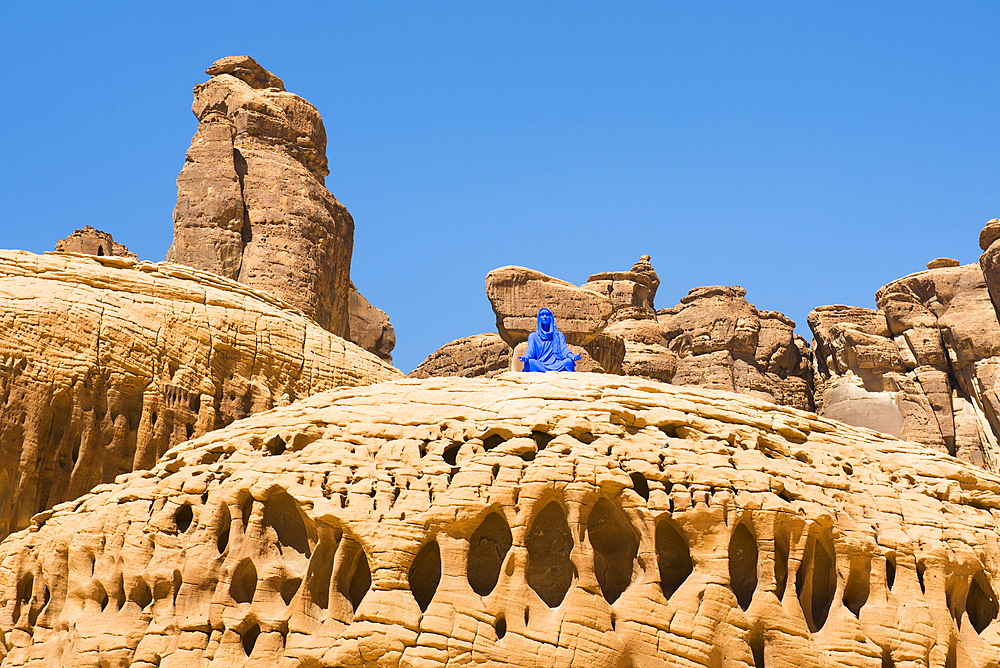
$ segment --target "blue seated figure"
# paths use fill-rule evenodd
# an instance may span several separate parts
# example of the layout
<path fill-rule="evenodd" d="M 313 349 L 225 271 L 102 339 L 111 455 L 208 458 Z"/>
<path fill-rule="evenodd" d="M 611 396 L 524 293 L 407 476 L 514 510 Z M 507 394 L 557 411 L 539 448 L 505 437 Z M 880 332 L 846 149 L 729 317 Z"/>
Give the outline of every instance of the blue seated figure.
<path fill-rule="evenodd" d="M 541 308 L 537 315 L 537 330 L 529 335 L 527 347 L 524 355 L 518 358 L 523 362 L 523 372 L 575 371 L 575 362 L 580 359 L 582 355 L 572 353 L 566 344 L 565 337 L 557 328 L 552 312 L 547 308 Z"/>

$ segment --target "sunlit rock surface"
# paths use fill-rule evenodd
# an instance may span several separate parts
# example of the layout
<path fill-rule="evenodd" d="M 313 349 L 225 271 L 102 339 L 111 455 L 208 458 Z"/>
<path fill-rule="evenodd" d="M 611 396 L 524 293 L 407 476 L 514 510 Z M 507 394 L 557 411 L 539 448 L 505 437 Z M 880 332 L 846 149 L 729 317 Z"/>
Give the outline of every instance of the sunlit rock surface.
<path fill-rule="evenodd" d="M 993 666 L 1000 655 L 995 578 L 1000 571 L 1000 478 L 934 450 L 747 396 L 610 375 L 510 373 L 495 379 L 430 378 L 334 390 L 243 420 L 171 449 L 151 471 L 132 473 L 44 514 L 0 546 L 0 622 L 6 666 L 301 666 L 780 667 Z"/>

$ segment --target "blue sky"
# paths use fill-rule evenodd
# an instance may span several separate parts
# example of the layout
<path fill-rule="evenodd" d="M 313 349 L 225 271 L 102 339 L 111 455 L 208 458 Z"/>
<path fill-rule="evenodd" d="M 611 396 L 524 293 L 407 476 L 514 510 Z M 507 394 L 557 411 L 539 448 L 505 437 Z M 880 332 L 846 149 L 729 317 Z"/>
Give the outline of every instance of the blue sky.
<path fill-rule="evenodd" d="M 482 279 L 494 267 L 518 263 L 579 284 L 598 271 L 623 270 L 647 253 L 663 281 L 655 305 L 672 307 L 693 286 L 741 284 L 757 308 L 784 311 L 807 338 L 806 315 L 815 306 L 836 303 L 873 307 L 875 290 L 941 256 L 976 262 L 979 229 L 1000 212 L 1000 48 L 1000 3 L 611 2 L 257 3 L 37 3 L 4 6 L 0 50 L 7 73 L 0 148 L 0 246 L 42 252 L 87 223 L 109 232 L 145 259 L 162 260 L 171 242 L 175 181 L 197 123 L 190 110 L 192 86 L 207 79 L 203 69 L 224 55 L 250 54 L 322 113 L 329 138 L 330 189 L 351 212 L 356 224 L 352 279 L 371 302 L 387 311 L 397 331 L 396 365 L 406 372 L 449 340 L 496 328 Z"/>

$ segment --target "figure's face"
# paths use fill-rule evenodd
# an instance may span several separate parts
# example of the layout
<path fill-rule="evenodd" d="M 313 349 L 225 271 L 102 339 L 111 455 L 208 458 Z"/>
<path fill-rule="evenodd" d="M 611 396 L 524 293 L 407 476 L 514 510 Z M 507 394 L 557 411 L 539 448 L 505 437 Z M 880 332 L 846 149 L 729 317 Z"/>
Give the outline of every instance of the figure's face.
<path fill-rule="evenodd" d="M 540 322 L 547 330 L 553 322 L 553 316 L 548 313 L 542 313 L 539 317 Z"/>

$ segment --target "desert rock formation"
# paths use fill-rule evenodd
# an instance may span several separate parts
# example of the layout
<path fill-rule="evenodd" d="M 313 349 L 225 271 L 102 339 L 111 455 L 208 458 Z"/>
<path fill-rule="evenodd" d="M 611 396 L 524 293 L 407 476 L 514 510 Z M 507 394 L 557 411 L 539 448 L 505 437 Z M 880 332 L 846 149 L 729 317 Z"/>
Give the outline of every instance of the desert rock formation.
<path fill-rule="evenodd" d="M 815 404 L 818 413 L 940 448 L 969 461 L 997 470 L 997 435 L 1000 431 L 1000 402 L 996 396 L 997 376 L 1000 371 L 1000 328 L 984 274 L 979 265 L 943 266 L 907 276 L 882 287 L 875 296 L 879 311 L 840 306 L 820 307 L 810 314 L 809 323 L 815 335 Z"/>
<path fill-rule="evenodd" d="M 348 305 L 349 324 L 346 339 L 375 354 L 381 358 L 391 363 L 392 359 L 391 353 L 395 346 L 395 332 L 387 314 L 380 309 L 370 304 L 351 282 Z"/>
<path fill-rule="evenodd" d="M 29 530 L 7 538 L 0 549 L 0 623 L 6 666 L 365 666 L 721 667 L 746 668 L 993 666 L 1000 651 L 998 605 L 1000 478 L 931 449 L 750 397 L 629 378 L 581 374 L 507 374 L 493 380 L 433 378 L 335 390 L 244 420 L 171 449 L 151 471 L 133 473 L 35 518 Z"/>
<path fill-rule="evenodd" d="M 484 333 L 452 341 L 433 353 L 408 375 L 412 378 L 425 378 L 441 376 L 474 377 L 493 377 L 510 369 L 512 350 L 496 333 Z"/>
<path fill-rule="evenodd" d="M 150 467 L 169 447 L 255 413 L 337 386 L 366 384 L 395 378 L 401 375 L 387 363 L 326 331 L 294 308 L 273 297 L 209 273 L 178 265 L 140 262 L 127 258 L 0 251 L 0 489 L 0 535 L 27 525 L 31 516 L 131 470 Z"/>
<path fill-rule="evenodd" d="M 178 199 L 174 214 L 174 239 L 166 260 L 213 272 L 275 295 L 298 308 L 333 333 L 346 338 L 349 326 L 350 265 L 353 246 L 354 221 L 346 209 L 327 189 L 326 131 L 318 111 L 304 99 L 285 90 L 282 81 L 247 56 L 221 58 L 206 71 L 212 79 L 195 87 L 193 107 L 199 125 L 177 180 Z"/>
<path fill-rule="evenodd" d="M 89 225 L 82 229 L 78 229 L 66 238 L 57 242 L 54 249 L 58 252 L 77 253 L 99 256 L 111 256 L 138 259 L 125 245 L 115 242 L 111 234 L 94 228 Z"/>
<path fill-rule="evenodd" d="M 671 380 L 674 384 L 722 389 L 761 397 L 779 404 L 795 406 L 808 411 L 812 407 L 811 356 L 806 340 L 794 334 L 794 322 L 777 311 L 760 311 L 745 299 L 746 290 L 738 286 L 710 286 L 692 289 L 675 307 L 659 310 L 657 318 L 668 349 L 677 356 L 676 371 Z"/>

